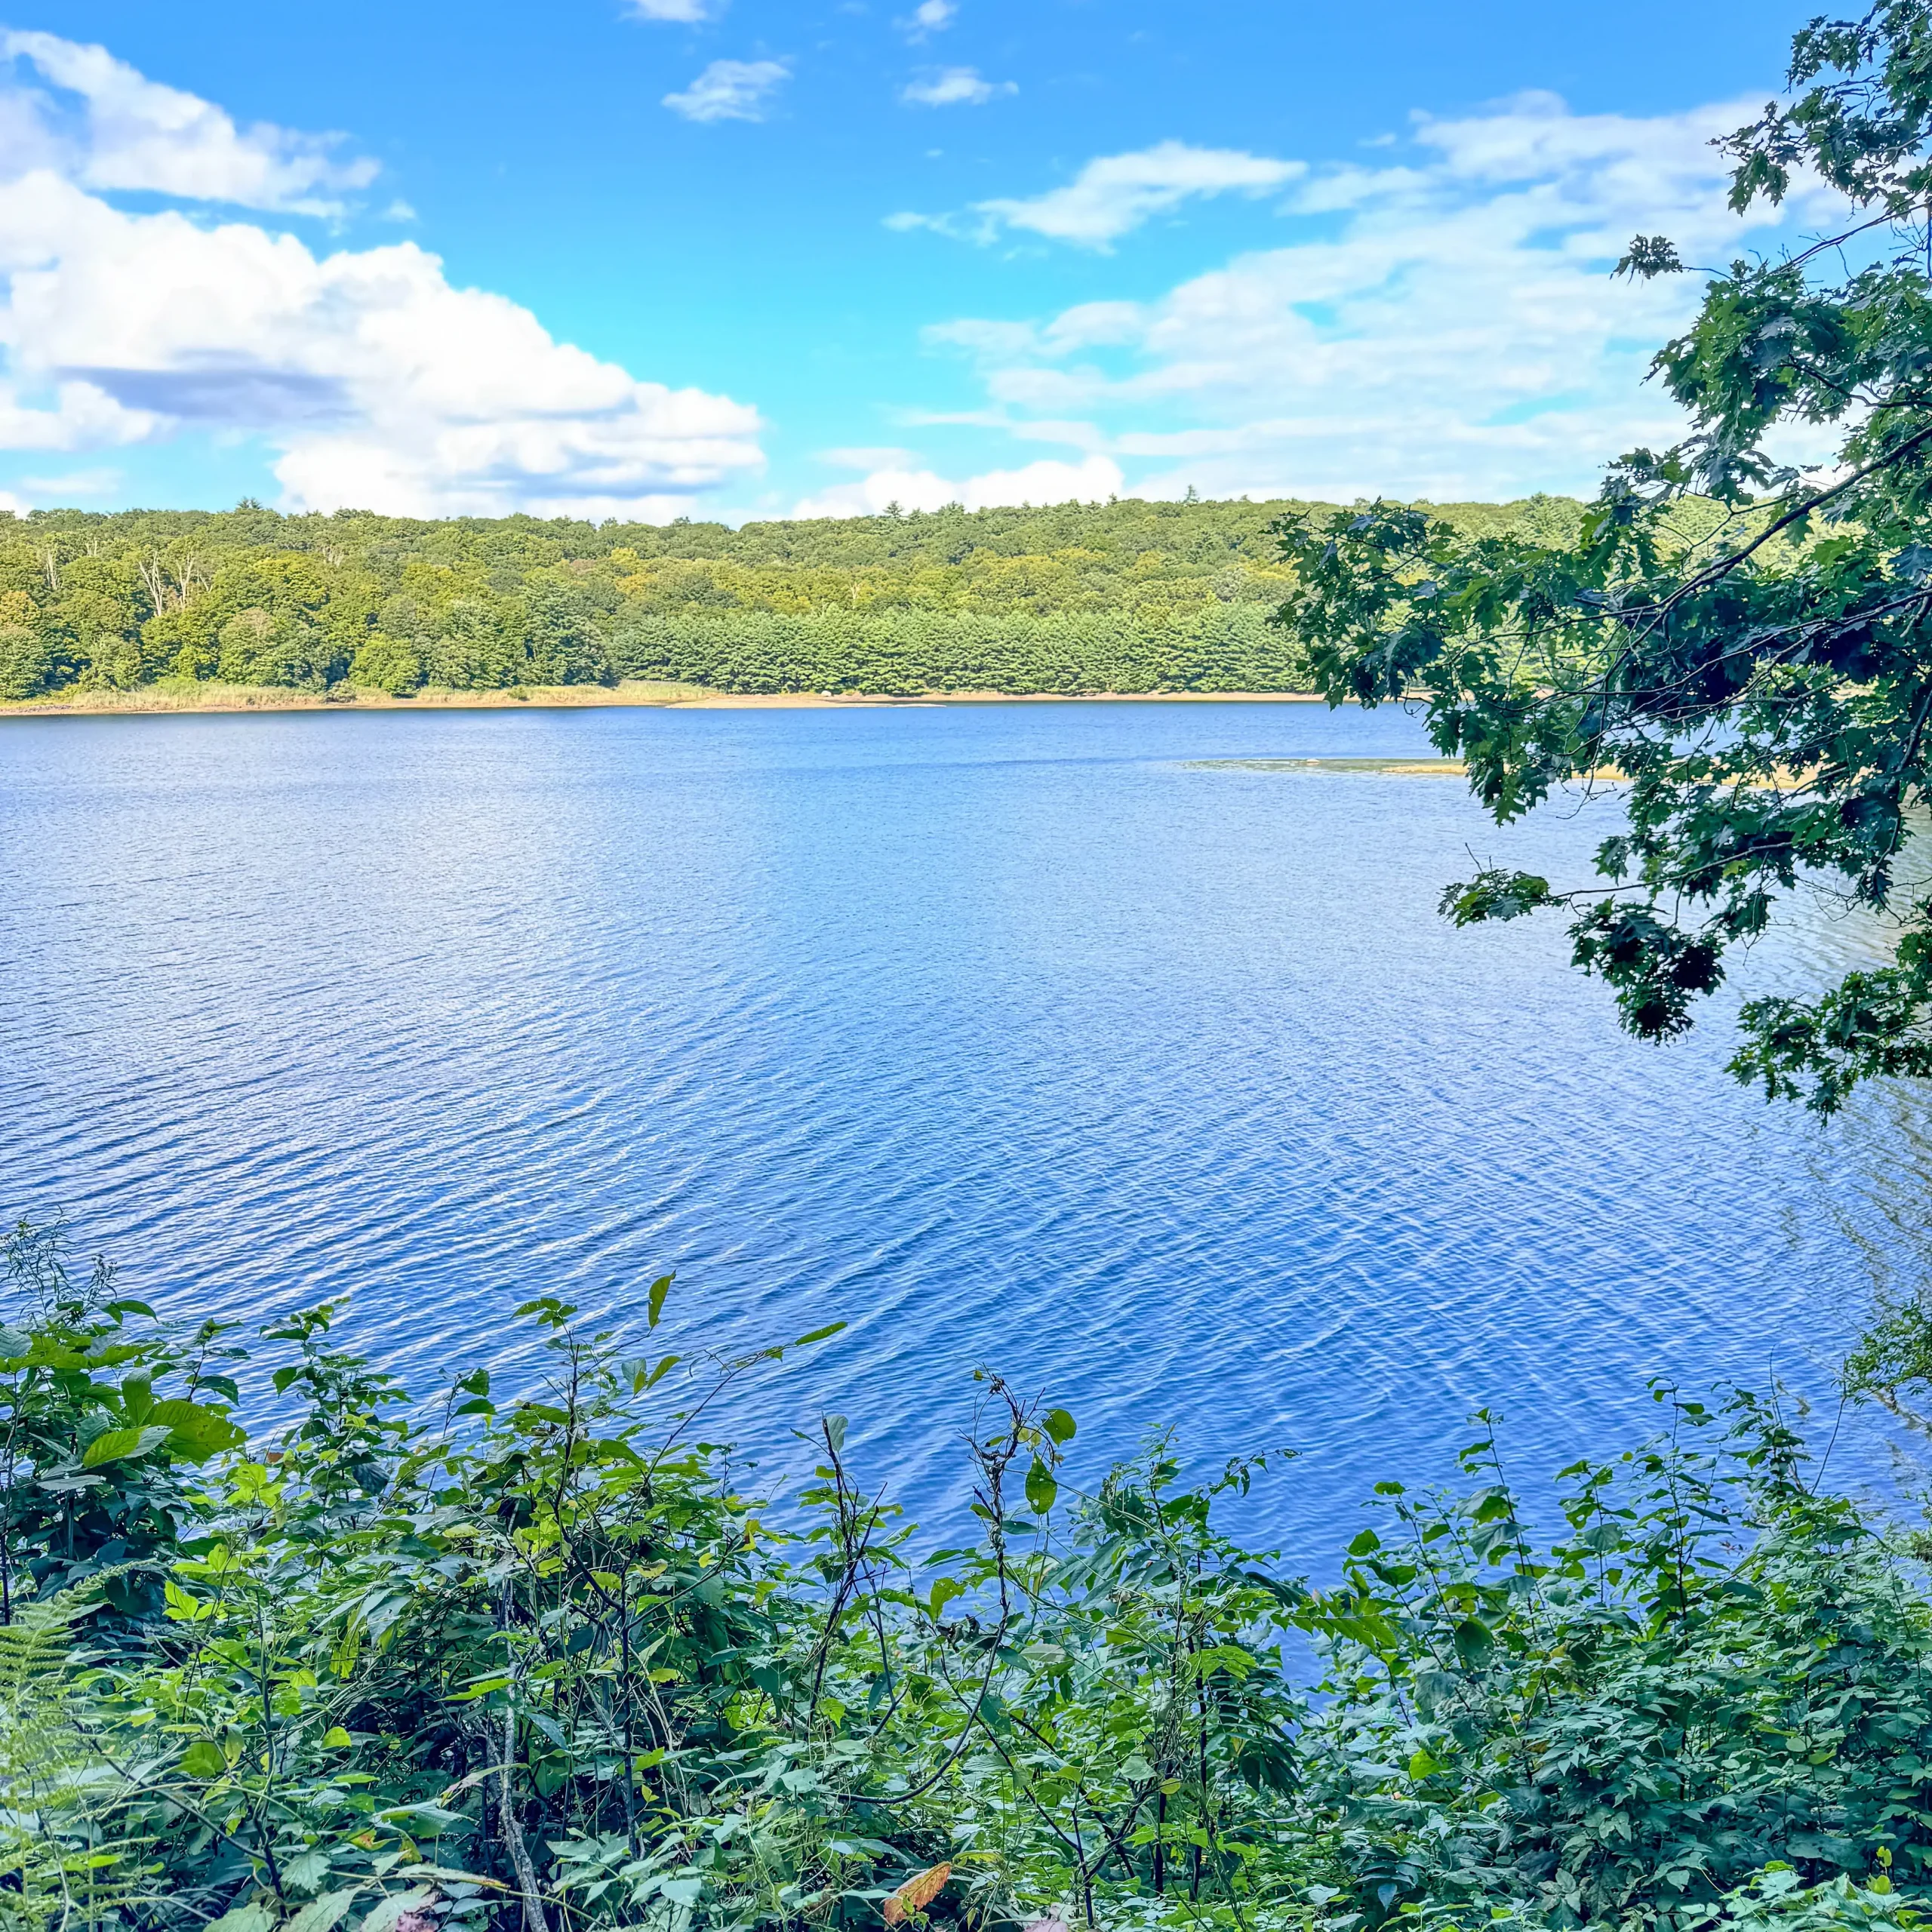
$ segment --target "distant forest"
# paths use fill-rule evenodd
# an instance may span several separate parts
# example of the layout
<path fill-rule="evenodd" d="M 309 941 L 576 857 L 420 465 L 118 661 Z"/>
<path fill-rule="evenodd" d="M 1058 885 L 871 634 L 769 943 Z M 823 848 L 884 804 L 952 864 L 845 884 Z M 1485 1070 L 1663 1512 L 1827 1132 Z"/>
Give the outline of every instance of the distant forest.
<path fill-rule="evenodd" d="M 529 518 L 411 520 L 355 512 L 286 517 L 249 502 L 226 512 L 45 511 L 0 520 L 0 700 L 188 680 L 317 690 L 364 687 L 395 694 L 664 679 L 734 692 L 1281 691 L 1307 688 L 1300 648 L 1270 620 L 1291 582 L 1270 526 L 1300 503 L 1115 501 L 1100 505 L 909 513 L 845 520 L 656 525 Z M 1567 540 L 1582 512 L 1568 500 L 1538 497 L 1512 504 L 1441 506 L 1458 526 Z"/>

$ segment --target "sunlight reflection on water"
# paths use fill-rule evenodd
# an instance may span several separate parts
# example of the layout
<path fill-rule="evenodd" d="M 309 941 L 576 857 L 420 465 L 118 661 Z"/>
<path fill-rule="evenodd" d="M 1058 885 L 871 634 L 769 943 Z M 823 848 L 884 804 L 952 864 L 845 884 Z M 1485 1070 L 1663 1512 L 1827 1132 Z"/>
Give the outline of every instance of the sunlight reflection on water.
<path fill-rule="evenodd" d="M 732 1420 L 771 1456 L 822 1406 L 848 1412 L 854 1445 L 917 1511 L 956 1492 L 971 1367 L 987 1361 L 1076 1411 L 1085 1466 L 1168 1421 L 1197 1457 L 1281 1444 L 1302 1460 L 1251 1504 L 1269 1531 L 1321 1552 L 1344 1538 L 1372 1481 L 1440 1474 L 1474 1404 L 1501 1410 L 1515 1470 L 1535 1475 L 1649 1425 L 1644 1379 L 1788 1377 L 1819 1390 L 1879 1268 L 1910 1266 L 1930 1165 L 1916 1094 L 1872 1093 L 1826 1131 L 1732 1086 L 1724 1014 L 1667 1051 L 1625 1039 L 1552 924 L 1452 932 L 1434 911 L 1443 884 L 1493 859 L 1580 878 L 1614 801 L 1499 833 L 1453 779 L 1211 768 L 1215 761 L 1426 758 L 1413 720 L 1295 706 L 1119 704 L 724 712 L 411 713 L 8 721 L 0 737 L 0 826 L 11 888 L 0 910 L 0 1068 L 12 1206 L 73 1210 L 83 1239 L 121 1257 L 131 1286 L 177 1309 L 257 1315 L 352 1290 L 357 1339 L 426 1376 L 474 1359 L 518 1360 L 508 1311 L 548 1292 L 630 1321 L 643 1284 L 675 1266 L 672 1321 L 688 1338 L 731 1346 L 847 1319 L 847 1335 L 747 1393 Z M 1755 984 L 1859 957 L 1869 939 L 1812 909 L 1747 969 Z M 1853 1428 L 1842 1465 L 1880 1470 L 1877 1433 Z"/>

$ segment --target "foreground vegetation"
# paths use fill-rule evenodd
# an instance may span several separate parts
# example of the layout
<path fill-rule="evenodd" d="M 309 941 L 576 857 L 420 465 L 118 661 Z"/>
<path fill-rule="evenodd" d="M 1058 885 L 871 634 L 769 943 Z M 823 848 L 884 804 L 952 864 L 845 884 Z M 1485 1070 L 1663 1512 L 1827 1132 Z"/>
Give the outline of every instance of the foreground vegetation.
<path fill-rule="evenodd" d="M 425 522 L 355 512 L 285 518 L 251 504 L 226 513 L 43 512 L 0 520 L 0 700 L 212 681 L 324 693 L 360 688 L 400 695 L 656 679 L 737 693 L 1306 690 L 1305 654 L 1270 618 L 1291 582 L 1270 528 L 1291 504 L 1131 503 L 755 525 L 598 525 L 521 517 Z M 1509 507 L 1468 506 L 1444 512 L 1459 527 L 1559 537 L 1574 530 L 1580 506 L 1540 498 Z"/>
<path fill-rule="evenodd" d="M 1384 1926 L 1909 1924 L 1932 1881 L 1932 1607 L 1916 1557 L 1825 1490 L 1776 1407 L 1740 1394 L 1714 1411 L 1660 1390 L 1660 1435 L 1631 1454 L 1564 1472 L 1559 1506 L 1527 1513 L 1504 1483 L 1486 1425 L 1463 1458 L 1468 1494 L 1452 1500 L 1382 1486 L 1377 1515 L 1321 1589 L 1217 1528 L 1216 1509 L 1272 1471 L 1244 1462 L 1192 1483 L 1166 1443 L 1078 1486 L 1073 1419 L 984 1375 L 971 1435 L 971 1512 L 922 1537 L 869 1494 L 832 1417 L 804 1438 L 815 1474 L 779 1499 L 703 1432 L 707 1402 L 777 1355 L 697 1361 L 661 1343 L 669 1282 L 651 1286 L 631 1345 L 583 1333 L 555 1300 L 523 1311 L 545 1334 L 544 1385 L 510 1397 L 478 1369 L 419 1398 L 334 1341 L 328 1307 L 269 1326 L 264 1387 L 228 1328 L 160 1321 L 102 1269 L 77 1279 L 55 1232 L 21 1227 L 8 1248 L 17 1305 L 0 1340 L 0 1925 L 423 1932 L 436 1925 L 495 1928 L 1056 1923 L 1369 1932 Z M 1858 1371 L 1889 1395 L 1925 1367 L 1923 1324 L 1895 1309 Z M 235 1418 L 272 1388 L 278 1422 L 251 1439 Z"/>

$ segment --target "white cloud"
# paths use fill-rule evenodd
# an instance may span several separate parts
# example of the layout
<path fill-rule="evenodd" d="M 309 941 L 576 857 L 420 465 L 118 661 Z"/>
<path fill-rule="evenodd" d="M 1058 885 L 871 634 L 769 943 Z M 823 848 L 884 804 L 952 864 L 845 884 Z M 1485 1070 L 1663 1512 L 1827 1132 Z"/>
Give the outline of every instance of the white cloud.
<path fill-rule="evenodd" d="M 151 191 L 171 196 L 288 213 L 331 215 L 342 212 L 339 194 L 366 186 L 379 171 L 373 160 L 337 158 L 340 137 L 301 134 L 263 123 L 240 131 L 226 112 L 196 97 L 149 80 L 98 45 L 82 45 L 45 32 L 0 32 L 0 57 L 12 71 L 0 125 L 0 175 L 52 166 L 91 189 Z M 54 91 L 21 85 L 21 69 L 32 69 Z"/>
<path fill-rule="evenodd" d="M 722 5 L 712 5 L 706 0 L 629 0 L 630 9 L 637 17 L 650 21 L 688 23 L 701 23 L 722 11 Z"/>
<path fill-rule="evenodd" d="M 900 23 L 909 38 L 915 41 L 922 40 L 929 34 L 945 30 L 952 24 L 958 12 L 955 0 L 922 0 L 909 19 Z"/>
<path fill-rule="evenodd" d="M 1092 457 L 1076 465 L 1056 460 L 1042 460 L 1014 469 L 986 472 L 959 481 L 949 481 L 931 469 L 909 468 L 906 452 L 892 452 L 903 460 L 874 471 L 857 482 L 834 486 L 799 502 L 792 513 L 798 518 L 835 518 L 880 514 L 895 503 L 903 510 L 936 510 L 955 501 L 970 510 L 999 506 L 1096 501 L 1121 493 L 1124 481 L 1119 466 L 1105 457 Z"/>
<path fill-rule="evenodd" d="M 20 479 L 21 487 L 44 503 L 70 501 L 76 497 L 106 495 L 120 488 L 123 479 L 122 472 L 112 469 L 94 469 L 52 475 L 26 476 Z"/>
<path fill-rule="evenodd" d="M 751 62 L 721 60 L 712 62 L 684 91 L 663 96 L 663 104 L 687 118 L 700 123 L 730 119 L 756 122 L 764 118 L 764 109 L 772 94 L 790 75 L 783 63 L 770 60 Z"/>
<path fill-rule="evenodd" d="M 0 340 L 8 358 L 0 388 L 0 449 L 78 451 L 200 432 L 265 441 L 289 508 L 361 506 L 405 514 L 675 515 L 697 492 L 761 466 L 756 413 L 726 398 L 648 382 L 550 336 L 529 311 L 496 294 L 451 286 L 438 260 L 412 242 L 318 256 L 299 238 L 241 220 L 209 224 L 198 210 L 130 214 L 91 191 L 106 171 L 127 180 L 128 144 L 111 125 L 102 136 L 112 167 L 88 147 L 0 156 Z M 205 133 L 226 118 L 190 101 L 178 117 L 187 152 L 208 165 L 175 167 L 158 146 L 143 164 L 151 187 L 233 201 L 244 192 L 291 210 L 322 178 L 312 172 L 275 179 L 272 170 L 306 152 L 291 135 L 273 155 L 230 153 Z M 0 128 L 20 124 L 20 94 L 0 87 Z"/>
<path fill-rule="evenodd" d="M 1301 177 L 1287 212 L 1300 218 L 1291 243 L 1243 256 L 1150 302 L 1090 302 L 1035 324 L 964 320 L 930 332 L 980 362 L 992 414 L 1029 434 L 1056 421 L 1142 466 L 1137 488 L 1150 494 L 1278 494 L 1485 497 L 1543 488 L 1588 488 L 1602 462 L 1635 442 L 1672 441 L 1683 426 L 1668 397 L 1642 380 L 1654 349 L 1688 318 L 1700 296 L 1696 276 L 1633 284 L 1607 273 L 1634 232 L 1670 234 L 1688 260 L 1726 260 L 1753 232 L 1724 208 L 1722 162 L 1709 143 L 1755 111 L 1742 102 L 1654 118 L 1573 115 L 1553 96 L 1532 95 L 1457 120 L 1418 119 L 1406 154 L 1383 166 L 1331 168 Z M 1826 212 L 1817 189 L 1801 186 L 1789 217 L 1801 226 Z"/>
<path fill-rule="evenodd" d="M 901 214 L 887 218 L 894 228 L 925 226 L 987 242 L 1008 230 L 1019 229 L 1106 253 L 1112 243 L 1155 216 L 1171 211 L 1188 199 L 1237 192 L 1252 195 L 1276 189 L 1306 173 L 1305 163 L 1257 156 L 1236 150 L 1202 149 L 1171 140 L 1139 152 L 1094 158 L 1069 184 L 1031 198 L 994 198 L 973 205 L 977 222 L 963 224 L 955 217 Z"/>
<path fill-rule="evenodd" d="M 928 80 L 909 84 L 903 91 L 901 98 L 909 103 L 935 107 L 961 104 L 982 106 L 997 97 L 1017 93 L 1017 84 L 1009 82 L 989 83 L 971 67 L 947 68 Z"/>
<path fill-rule="evenodd" d="M 836 467 L 865 471 L 892 467 L 903 468 L 918 460 L 915 452 L 894 446 L 853 446 L 826 449 L 820 453 L 820 460 Z"/>

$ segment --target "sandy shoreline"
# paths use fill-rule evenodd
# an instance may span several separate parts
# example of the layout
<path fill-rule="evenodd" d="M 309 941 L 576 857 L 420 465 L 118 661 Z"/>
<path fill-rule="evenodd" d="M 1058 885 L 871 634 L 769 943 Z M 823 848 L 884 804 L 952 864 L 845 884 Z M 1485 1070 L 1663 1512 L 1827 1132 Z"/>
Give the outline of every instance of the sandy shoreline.
<path fill-rule="evenodd" d="M 915 695 L 723 693 L 694 686 L 628 681 L 615 687 L 579 685 L 469 692 L 438 691 L 405 699 L 361 689 L 348 699 L 272 688 L 209 685 L 145 687 L 133 691 L 90 691 L 51 699 L 0 703 L 0 718 L 172 715 L 298 711 L 416 711 L 645 706 L 681 709 L 808 709 L 895 707 L 1004 703 L 1315 703 L 1323 700 L 1310 694 L 1217 692 L 1008 694 L 995 691 L 955 691 Z"/>

